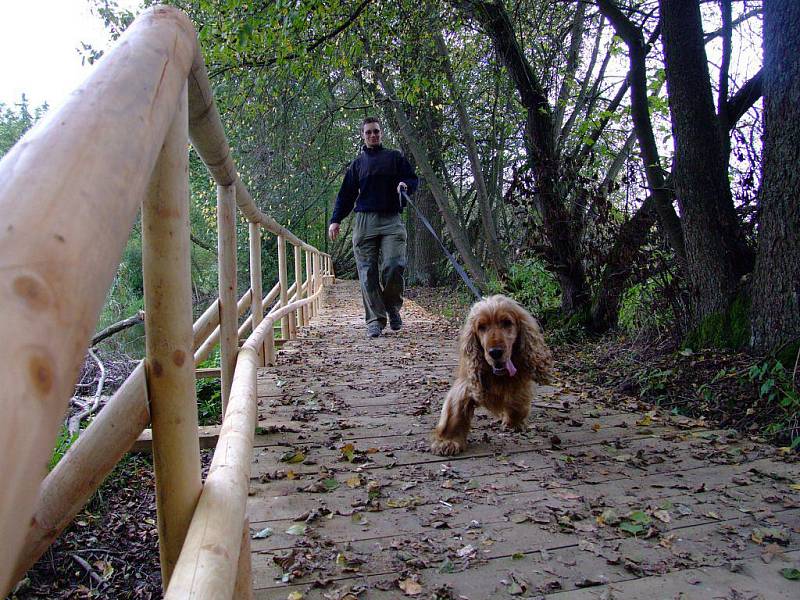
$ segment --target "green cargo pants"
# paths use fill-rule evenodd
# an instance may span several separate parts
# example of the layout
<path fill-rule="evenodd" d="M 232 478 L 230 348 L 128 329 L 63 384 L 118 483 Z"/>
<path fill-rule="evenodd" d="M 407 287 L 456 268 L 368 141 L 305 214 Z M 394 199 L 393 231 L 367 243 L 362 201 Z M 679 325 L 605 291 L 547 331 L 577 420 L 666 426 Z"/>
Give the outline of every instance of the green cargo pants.
<path fill-rule="evenodd" d="M 407 232 L 399 214 L 391 214 L 372 212 L 355 212 L 354 216 L 353 235 L 353 247 L 365 311 L 365 320 L 368 325 L 376 321 L 382 329 L 387 324 L 387 312 L 399 312 L 403 302 L 404 281 L 403 276 L 406 265 L 406 252 Z"/>

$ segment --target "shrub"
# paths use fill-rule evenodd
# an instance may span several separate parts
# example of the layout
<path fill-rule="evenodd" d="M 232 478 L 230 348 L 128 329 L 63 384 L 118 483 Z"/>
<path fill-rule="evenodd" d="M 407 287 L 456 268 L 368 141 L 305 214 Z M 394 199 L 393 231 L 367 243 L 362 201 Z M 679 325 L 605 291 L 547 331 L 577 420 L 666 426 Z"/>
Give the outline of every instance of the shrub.
<path fill-rule="evenodd" d="M 544 262 L 537 258 L 529 258 L 511 265 L 505 283 L 493 279 L 489 284 L 489 292 L 494 293 L 502 293 L 512 297 L 532 313 L 541 319 L 546 319 L 559 311 L 561 299 L 559 286 L 554 275 L 546 269 Z"/>
<path fill-rule="evenodd" d="M 642 331 L 662 332 L 666 329 L 672 327 L 675 320 L 674 312 L 671 307 L 665 304 L 660 283 L 652 279 L 633 285 L 623 294 L 620 304 L 618 323 L 623 330 L 630 334 Z"/>
<path fill-rule="evenodd" d="M 771 437 L 785 438 L 789 441 L 792 448 L 800 448 L 800 394 L 793 381 L 793 373 L 786 370 L 780 361 L 765 361 L 761 363 L 752 365 L 748 373 L 750 381 L 760 384 L 759 391 L 759 397 L 767 403 L 767 410 L 772 416 L 772 422 L 766 427 L 765 434 Z"/>

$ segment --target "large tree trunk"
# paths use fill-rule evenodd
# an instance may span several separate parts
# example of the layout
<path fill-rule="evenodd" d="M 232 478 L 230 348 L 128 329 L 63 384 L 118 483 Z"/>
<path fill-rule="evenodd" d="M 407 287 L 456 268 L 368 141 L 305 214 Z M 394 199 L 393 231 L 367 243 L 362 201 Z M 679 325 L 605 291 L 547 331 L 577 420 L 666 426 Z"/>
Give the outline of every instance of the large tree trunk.
<path fill-rule="evenodd" d="M 726 312 L 736 294 L 740 276 L 752 268 L 752 254 L 747 247 L 733 205 L 721 140 L 720 124 L 715 112 L 704 45 L 701 17 L 698 0 L 684 1 L 660 0 L 667 85 L 675 147 L 675 169 L 673 174 L 680 211 L 686 251 L 686 270 L 692 304 L 692 315 L 696 322 L 712 314 Z"/>
<path fill-rule="evenodd" d="M 764 0 L 764 109 L 765 131 L 763 155 L 763 175 L 760 205 L 758 252 L 752 286 L 752 346 L 759 351 L 777 350 L 781 345 L 797 340 L 800 335 L 800 197 L 800 36 L 800 4 L 795 0 Z"/>
<path fill-rule="evenodd" d="M 409 247 L 409 281 L 433 288 L 441 283 L 440 265 L 443 258 L 443 254 L 438 244 L 424 225 L 419 219 L 412 207 L 406 209 L 408 213 Z M 423 184 L 413 198 L 413 202 L 417 208 L 428 220 L 436 231 L 443 231 L 443 225 L 442 220 L 436 208 L 436 204 L 431 191 Z"/>

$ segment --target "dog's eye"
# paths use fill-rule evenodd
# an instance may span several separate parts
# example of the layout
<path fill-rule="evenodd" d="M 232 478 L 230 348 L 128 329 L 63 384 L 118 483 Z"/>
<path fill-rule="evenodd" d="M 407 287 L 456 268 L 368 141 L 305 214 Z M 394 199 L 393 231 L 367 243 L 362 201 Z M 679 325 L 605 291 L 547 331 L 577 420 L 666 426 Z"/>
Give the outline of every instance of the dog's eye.
<path fill-rule="evenodd" d="M 513 326 L 513 322 L 509 319 L 503 319 L 501 322 L 502 327 L 506 328 L 510 328 Z"/>
<path fill-rule="evenodd" d="M 487 329 L 488 325 L 486 323 L 482 323 L 478 325 L 477 328 L 479 332 L 483 332 Z"/>

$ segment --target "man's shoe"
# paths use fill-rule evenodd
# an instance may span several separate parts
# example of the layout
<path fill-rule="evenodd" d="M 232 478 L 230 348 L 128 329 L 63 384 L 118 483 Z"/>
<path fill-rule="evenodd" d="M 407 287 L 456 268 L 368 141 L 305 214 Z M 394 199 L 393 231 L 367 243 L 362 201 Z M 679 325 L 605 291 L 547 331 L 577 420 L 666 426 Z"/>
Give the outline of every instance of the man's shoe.
<path fill-rule="evenodd" d="M 402 327 L 402 318 L 398 312 L 387 311 L 389 318 L 389 323 L 391 330 L 395 331 L 399 331 Z"/>
<path fill-rule="evenodd" d="M 370 323 L 367 327 L 367 336 L 371 338 L 376 338 L 380 336 L 382 330 L 381 326 L 377 323 Z"/>

